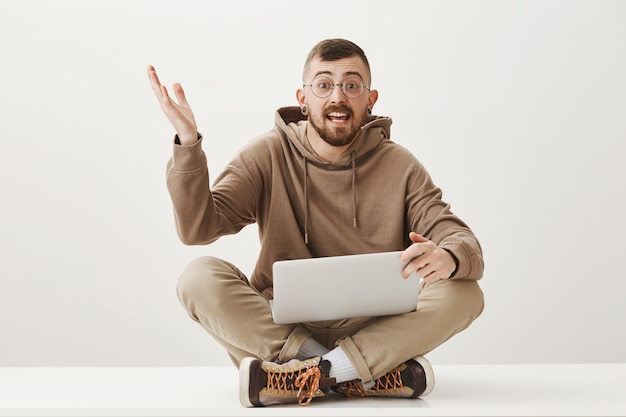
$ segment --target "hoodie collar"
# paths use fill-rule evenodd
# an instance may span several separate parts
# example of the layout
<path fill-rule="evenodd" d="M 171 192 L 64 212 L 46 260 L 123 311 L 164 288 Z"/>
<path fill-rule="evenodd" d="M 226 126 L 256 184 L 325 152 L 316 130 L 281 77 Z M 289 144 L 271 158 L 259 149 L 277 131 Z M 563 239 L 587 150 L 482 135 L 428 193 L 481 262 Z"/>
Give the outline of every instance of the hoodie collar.
<path fill-rule="evenodd" d="M 306 137 L 307 118 L 302 115 L 299 107 L 294 106 L 290 107 L 284 107 L 277 110 L 275 117 L 276 126 L 287 135 L 288 138 L 304 158 L 313 163 L 324 165 L 331 165 L 349 167 L 352 163 L 353 157 L 357 163 L 360 158 L 374 149 L 383 141 L 390 138 L 390 129 L 392 122 L 391 117 L 375 116 L 370 116 L 368 121 L 360 128 L 360 133 L 347 150 L 336 160 L 330 163 L 322 159 L 315 153 Z"/>

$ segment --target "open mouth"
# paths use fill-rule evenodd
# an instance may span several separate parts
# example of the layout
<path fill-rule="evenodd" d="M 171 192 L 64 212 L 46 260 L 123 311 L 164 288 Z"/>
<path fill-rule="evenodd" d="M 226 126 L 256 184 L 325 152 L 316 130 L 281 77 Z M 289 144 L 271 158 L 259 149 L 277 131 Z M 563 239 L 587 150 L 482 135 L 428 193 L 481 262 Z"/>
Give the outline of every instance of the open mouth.
<path fill-rule="evenodd" d="M 343 112 L 329 112 L 326 117 L 329 121 L 336 123 L 343 123 L 347 122 L 350 117 L 351 116 L 347 113 Z"/>

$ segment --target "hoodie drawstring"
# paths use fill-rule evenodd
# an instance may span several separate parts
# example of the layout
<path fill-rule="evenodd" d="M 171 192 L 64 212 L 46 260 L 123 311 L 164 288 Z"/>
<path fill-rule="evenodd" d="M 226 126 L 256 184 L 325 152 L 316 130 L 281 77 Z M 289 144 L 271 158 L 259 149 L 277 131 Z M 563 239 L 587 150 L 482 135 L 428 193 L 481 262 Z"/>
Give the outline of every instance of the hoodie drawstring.
<path fill-rule="evenodd" d="M 356 152 L 354 149 L 351 153 L 352 159 L 352 183 L 353 205 L 353 227 L 357 229 L 357 217 L 356 206 L 357 202 L 356 197 L 356 167 L 355 156 Z"/>
<path fill-rule="evenodd" d="M 303 157 L 304 163 L 304 209 L 305 213 L 304 226 L 304 235 L 305 245 L 308 245 L 308 162 L 306 157 Z"/>
<path fill-rule="evenodd" d="M 304 241 L 307 246 L 309 242 L 308 236 L 309 226 L 309 216 L 308 193 L 308 161 L 306 157 L 303 157 L 304 169 Z M 357 229 L 357 207 L 356 184 L 356 152 L 354 149 L 351 154 L 352 180 L 351 178 L 352 192 L 352 205 L 353 227 Z"/>

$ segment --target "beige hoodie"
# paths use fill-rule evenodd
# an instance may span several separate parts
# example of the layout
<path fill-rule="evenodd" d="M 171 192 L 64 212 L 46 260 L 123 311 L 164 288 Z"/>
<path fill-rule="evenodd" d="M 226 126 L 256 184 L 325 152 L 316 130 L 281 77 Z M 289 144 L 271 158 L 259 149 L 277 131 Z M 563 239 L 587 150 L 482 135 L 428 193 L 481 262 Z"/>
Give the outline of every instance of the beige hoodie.
<path fill-rule="evenodd" d="M 308 143 L 305 133 L 307 123 L 296 106 L 277 110 L 274 129 L 250 141 L 234 158 L 210 188 L 206 157 L 201 147 L 202 139 L 188 147 L 174 145 L 173 156 L 167 167 L 167 184 L 173 203 L 179 237 L 186 244 L 209 244 L 224 235 L 236 233 L 245 226 L 257 222 L 259 230 L 261 249 L 250 282 L 261 292 L 272 287 L 272 262 L 279 260 L 402 250 L 409 246 L 408 231 L 417 232 L 453 254 L 458 266 L 453 279 L 481 279 L 483 271 L 483 260 L 480 244 L 467 225 L 452 213 L 448 204 L 441 200 L 441 190 L 434 185 L 425 169 L 409 151 L 390 140 L 391 118 L 372 116 L 364 126 L 351 147 L 336 161 L 329 163 L 319 158 Z"/>

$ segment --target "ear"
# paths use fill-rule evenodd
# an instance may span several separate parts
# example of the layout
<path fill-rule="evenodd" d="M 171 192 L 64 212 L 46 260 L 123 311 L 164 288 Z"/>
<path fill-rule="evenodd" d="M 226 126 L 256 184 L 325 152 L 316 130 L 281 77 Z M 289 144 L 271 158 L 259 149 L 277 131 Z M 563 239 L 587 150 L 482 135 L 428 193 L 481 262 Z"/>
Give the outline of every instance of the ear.
<path fill-rule="evenodd" d="M 368 101 L 368 107 L 371 109 L 373 109 L 375 103 L 377 102 L 378 98 L 378 91 L 376 90 L 372 90 L 369 92 Z"/>
<path fill-rule="evenodd" d="M 296 92 L 296 96 L 298 104 L 301 108 L 307 105 L 306 96 L 303 89 L 298 89 Z"/>

